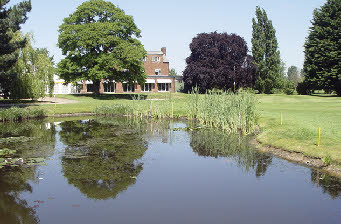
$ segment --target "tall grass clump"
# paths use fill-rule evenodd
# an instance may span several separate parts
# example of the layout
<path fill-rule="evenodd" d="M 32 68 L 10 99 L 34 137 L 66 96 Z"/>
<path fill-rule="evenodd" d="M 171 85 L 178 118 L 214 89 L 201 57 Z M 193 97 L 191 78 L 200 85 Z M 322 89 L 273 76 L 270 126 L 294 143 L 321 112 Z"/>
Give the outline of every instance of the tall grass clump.
<path fill-rule="evenodd" d="M 218 91 L 209 91 L 205 94 L 199 94 L 198 90 L 193 90 L 189 104 L 189 118 L 194 119 L 198 119 L 202 124 L 218 128 L 233 133 L 240 132 L 244 134 L 249 134 L 255 131 L 258 117 L 256 111 L 257 100 L 255 94 L 249 91 L 241 90 L 238 93 Z"/>
<path fill-rule="evenodd" d="M 4 122 L 6 121 L 10 121 L 10 122 L 26 120 L 36 118 L 41 118 L 46 116 L 46 114 L 45 110 L 37 108 L 28 108 L 10 107 L 12 108 L 0 110 L 0 121 Z"/>
<path fill-rule="evenodd" d="M 124 115 L 129 114 L 132 112 L 132 108 L 128 105 L 116 104 L 114 105 L 103 105 L 99 106 L 94 109 L 94 113 L 98 115 L 110 116 L 119 115 Z"/>
<path fill-rule="evenodd" d="M 160 119 L 161 118 L 175 118 L 174 111 L 174 101 L 169 96 L 169 99 L 155 100 L 145 100 L 137 96 L 133 98 L 133 100 L 124 104 L 102 105 L 95 108 L 94 113 L 97 115 L 107 116 L 111 116 L 122 115 L 130 117 L 137 117 L 141 118 L 145 117 L 156 118 Z"/>

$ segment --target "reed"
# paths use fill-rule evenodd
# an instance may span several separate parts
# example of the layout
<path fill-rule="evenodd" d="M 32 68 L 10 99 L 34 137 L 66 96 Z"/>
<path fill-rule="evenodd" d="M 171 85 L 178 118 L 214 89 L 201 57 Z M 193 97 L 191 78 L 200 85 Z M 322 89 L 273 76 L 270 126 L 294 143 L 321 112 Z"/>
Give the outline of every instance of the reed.
<path fill-rule="evenodd" d="M 194 90 L 191 97 L 189 108 L 189 117 L 193 119 L 198 119 L 199 122 L 210 127 L 216 127 L 231 133 L 240 132 L 244 134 L 249 134 L 255 131 L 257 124 L 258 117 L 256 110 L 257 99 L 254 93 L 249 91 L 241 90 L 236 93 L 231 92 L 213 91 L 209 91 L 205 94 L 199 94 L 197 90 Z"/>
<path fill-rule="evenodd" d="M 211 127 L 215 127 L 231 133 L 235 133 L 240 132 L 244 134 L 249 134 L 255 131 L 257 123 L 256 105 L 257 101 L 254 93 L 242 90 L 236 93 L 217 91 L 210 91 L 205 94 L 200 94 L 195 89 L 192 94 L 190 94 L 188 103 L 182 116 L 187 116 L 188 119 L 194 120 L 198 120 L 204 125 Z M 105 105 L 99 106 L 93 111 L 97 114 L 107 116 L 122 115 L 130 117 L 148 117 L 160 119 L 165 118 L 176 118 L 182 115 L 178 113 L 174 113 L 177 109 L 177 103 L 171 96 L 168 99 L 156 101 L 142 100 L 138 97 L 127 103 L 123 104 Z"/>
<path fill-rule="evenodd" d="M 36 118 L 41 118 L 46 116 L 46 114 L 45 110 L 37 108 L 26 108 L 10 107 L 12 108 L 0 110 L 0 121 L 4 122 L 7 121 L 11 122 L 18 121 L 26 120 Z"/>

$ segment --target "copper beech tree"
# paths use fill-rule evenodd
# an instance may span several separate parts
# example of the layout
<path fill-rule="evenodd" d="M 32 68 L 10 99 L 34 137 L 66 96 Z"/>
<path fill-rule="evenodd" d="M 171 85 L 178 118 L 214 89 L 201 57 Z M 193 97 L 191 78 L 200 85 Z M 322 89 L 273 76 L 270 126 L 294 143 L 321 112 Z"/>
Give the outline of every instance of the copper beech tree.
<path fill-rule="evenodd" d="M 185 84 L 185 91 L 188 92 L 197 87 L 200 92 L 203 93 L 214 88 L 224 90 L 233 89 L 237 89 L 241 87 L 253 87 L 256 79 L 256 68 L 253 62 L 253 58 L 248 53 L 248 48 L 244 39 L 236 34 L 232 34 L 212 32 L 213 33 L 202 33 L 193 38 L 192 42 L 190 45 L 191 55 L 186 60 L 187 65 L 183 75 L 183 79 Z"/>

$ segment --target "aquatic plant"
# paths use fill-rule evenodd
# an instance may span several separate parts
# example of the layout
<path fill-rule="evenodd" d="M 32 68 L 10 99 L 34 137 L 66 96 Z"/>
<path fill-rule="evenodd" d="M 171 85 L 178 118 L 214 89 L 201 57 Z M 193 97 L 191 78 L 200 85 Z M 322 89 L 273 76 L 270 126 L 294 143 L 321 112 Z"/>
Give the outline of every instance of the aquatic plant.
<path fill-rule="evenodd" d="M 241 90 L 237 93 L 217 91 L 209 91 L 205 94 L 199 94 L 199 91 L 195 90 L 190 94 L 188 103 L 185 108 L 188 119 L 198 120 L 203 124 L 210 127 L 214 127 L 222 129 L 228 132 L 240 132 L 244 134 L 248 134 L 255 131 L 258 117 L 256 111 L 257 100 L 255 94 L 249 91 Z M 169 96 L 169 99 L 157 101 L 157 102 L 135 99 L 130 103 L 98 106 L 94 111 L 97 115 L 111 116 L 118 115 L 122 115 L 130 117 L 141 118 L 148 117 L 160 119 L 165 118 L 177 118 L 179 115 L 174 113 L 174 109 L 179 109 L 174 106 L 176 102 Z"/>
<path fill-rule="evenodd" d="M 255 131 L 257 124 L 258 116 L 256 112 L 256 108 L 257 100 L 255 94 L 245 90 L 241 90 L 236 93 L 219 91 L 209 91 L 205 94 L 201 94 L 194 88 L 191 98 L 189 108 L 189 117 L 193 119 L 198 119 L 200 123 L 213 127 L 219 128 L 232 133 L 240 132 L 244 134 L 249 134 Z"/>
<path fill-rule="evenodd" d="M 46 114 L 45 110 L 37 108 L 27 108 L 11 107 L 11 108 L 0 110 L 0 121 L 4 122 L 7 121 L 13 122 L 14 121 L 19 121 L 26 120 L 34 118 L 41 118 L 45 116 L 46 116 Z"/>

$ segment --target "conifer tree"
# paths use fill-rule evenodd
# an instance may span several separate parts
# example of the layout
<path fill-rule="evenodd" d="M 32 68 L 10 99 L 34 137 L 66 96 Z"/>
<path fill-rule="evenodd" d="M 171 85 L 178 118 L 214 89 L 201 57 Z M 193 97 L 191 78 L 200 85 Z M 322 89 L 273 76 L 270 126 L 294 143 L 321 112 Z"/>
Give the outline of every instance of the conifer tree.
<path fill-rule="evenodd" d="M 272 21 L 268 19 L 267 15 L 264 9 L 257 6 L 256 9 L 256 18 L 253 18 L 252 48 L 252 52 L 255 62 L 257 66 L 257 79 L 255 87 L 260 93 L 272 93 L 274 89 L 279 89 L 283 88 L 283 75 L 281 71 L 281 64 L 280 53 L 278 49 L 278 44 L 276 36 L 276 32 L 272 24 Z"/>
<path fill-rule="evenodd" d="M 328 0 L 321 8 L 315 9 L 311 27 L 305 45 L 305 55 L 304 70 L 305 74 L 304 81 L 311 90 L 321 89 L 330 90 L 334 90 L 341 97 L 341 21 L 341 0 Z"/>
<path fill-rule="evenodd" d="M 0 92 L 2 92 L 7 99 L 9 92 L 9 86 L 15 74 L 11 74 L 10 70 L 16 62 L 18 58 L 18 50 L 25 46 L 26 41 L 25 39 L 18 41 L 12 41 L 13 36 L 16 31 L 20 30 L 20 25 L 24 23 L 27 19 L 27 14 L 31 9 L 31 1 L 24 1 L 12 7 L 8 8 L 4 7 L 9 3 L 10 0 L 0 0 Z"/>

